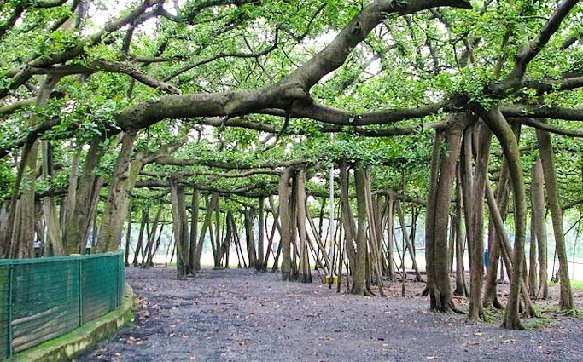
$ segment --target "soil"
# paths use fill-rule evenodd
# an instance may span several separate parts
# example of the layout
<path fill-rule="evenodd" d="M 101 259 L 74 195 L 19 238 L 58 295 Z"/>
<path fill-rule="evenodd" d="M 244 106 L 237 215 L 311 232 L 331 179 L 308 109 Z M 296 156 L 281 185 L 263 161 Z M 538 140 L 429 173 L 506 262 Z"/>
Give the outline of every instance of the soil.
<path fill-rule="evenodd" d="M 401 296 L 401 283 L 387 283 L 383 288 L 385 296 L 360 297 L 336 291 L 321 283 L 315 271 L 313 284 L 282 282 L 280 273 L 259 273 L 249 269 L 202 270 L 194 277 L 178 281 L 174 268 L 158 267 L 149 269 L 127 268 L 127 280 L 138 297 L 138 304 L 133 324 L 116 335 L 80 357 L 76 361 L 423 361 L 431 360 L 462 361 L 494 360 L 499 361 L 583 361 L 583 318 L 566 316 L 555 312 L 557 289 L 552 289 L 553 299 L 545 301 L 541 319 L 523 320 L 532 329 L 523 331 L 502 330 L 499 313 L 490 323 L 469 323 L 465 314 L 446 314 L 429 312 L 429 300 L 421 295 L 425 283 L 407 282 L 405 298 Z M 462 298 L 455 298 L 456 306 L 467 311 L 467 301 Z M 576 291 L 578 310 L 582 308 L 583 292 Z M 501 285 L 501 298 L 507 286 Z"/>

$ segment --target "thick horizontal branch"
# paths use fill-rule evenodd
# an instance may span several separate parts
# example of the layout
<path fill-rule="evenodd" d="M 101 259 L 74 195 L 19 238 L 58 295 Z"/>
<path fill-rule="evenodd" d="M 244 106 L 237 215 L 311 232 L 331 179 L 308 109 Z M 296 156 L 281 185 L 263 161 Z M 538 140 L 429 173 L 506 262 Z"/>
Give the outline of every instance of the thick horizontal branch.
<path fill-rule="evenodd" d="M 179 172 L 175 173 L 178 177 L 208 176 L 212 178 L 243 178 L 256 175 L 279 175 L 283 172 L 281 170 L 271 169 L 255 169 L 236 173 L 224 173 L 202 172 Z M 163 178 L 168 176 L 169 173 L 145 171 L 141 171 L 140 175 Z"/>
<path fill-rule="evenodd" d="M 247 197 L 268 197 L 276 193 L 276 182 L 272 186 L 272 190 L 266 190 L 266 184 L 245 186 L 231 189 L 220 188 L 209 185 L 200 184 L 192 182 L 183 181 L 179 184 L 189 187 L 196 188 L 202 191 L 209 192 L 217 192 L 222 196 L 237 195 Z M 137 181 L 134 187 L 141 188 L 170 188 L 170 181 L 154 180 L 145 180 L 143 181 Z"/>
<path fill-rule="evenodd" d="M 583 137 L 583 129 L 567 129 L 545 123 L 533 118 L 507 118 L 510 123 L 518 123 L 522 124 L 541 130 L 560 135 L 574 137 Z"/>
<path fill-rule="evenodd" d="M 158 89 L 165 93 L 174 94 L 181 94 L 180 89 L 163 81 L 150 77 L 140 71 L 137 67 L 130 63 L 124 62 L 117 62 L 102 60 L 94 60 L 85 64 L 77 64 L 42 67 L 29 67 L 30 74 L 50 74 L 63 76 L 81 74 L 90 74 L 99 71 L 103 71 L 126 74 L 139 82 L 155 89 Z"/>
<path fill-rule="evenodd" d="M 294 103 L 289 116 L 309 118 L 325 123 L 340 125 L 357 126 L 380 124 L 389 124 L 408 119 L 422 118 L 440 112 L 447 104 L 447 102 L 440 102 L 425 106 L 396 109 L 390 109 L 376 112 L 356 113 L 350 112 L 332 107 L 326 106 L 313 102 L 303 102 L 299 101 Z"/>
<path fill-rule="evenodd" d="M 280 162 L 276 163 L 272 162 L 259 162 L 255 164 L 247 163 L 227 162 L 223 162 L 208 160 L 201 158 L 177 159 L 170 156 L 157 158 L 153 163 L 161 165 L 190 166 L 204 166 L 230 170 L 246 170 L 269 169 L 274 169 L 282 167 L 298 166 L 306 163 L 306 160 L 294 160 L 286 162 Z"/>
<path fill-rule="evenodd" d="M 36 103 L 36 98 L 30 98 L 23 100 L 15 101 L 11 103 L 1 106 L 0 107 L 0 115 L 7 115 L 13 113 L 18 110 L 26 106 L 33 105 Z"/>
<path fill-rule="evenodd" d="M 570 90 L 577 89 L 583 87 L 583 77 L 573 77 L 556 80 L 544 81 L 528 81 L 524 83 L 524 86 L 531 89 L 534 89 L 540 93 L 550 93 L 556 91 Z"/>
<path fill-rule="evenodd" d="M 363 9 L 335 38 L 330 44 L 303 65 L 291 73 L 280 82 L 260 89 L 245 91 L 208 94 L 195 94 L 180 96 L 166 96 L 154 101 L 138 104 L 119 113 L 116 117 L 119 127 L 123 129 L 138 129 L 145 128 L 166 118 L 184 118 L 225 116 L 230 117 L 256 113 L 269 108 L 290 109 L 295 102 L 300 106 L 312 104 L 308 101 L 310 88 L 326 75 L 335 70 L 343 64 L 354 47 L 364 40 L 370 31 L 391 13 L 402 15 L 436 7 L 445 6 L 463 8 L 472 8 L 467 0 L 441 0 L 393 1 L 381 0 L 373 3 Z M 371 113 L 360 124 L 372 124 L 382 122 L 374 119 L 381 117 L 387 118 L 388 114 L 378 115 Z M 395 119 L 417 117 L 404 111 L 401 115 L 395 114 Z M 324 112 L 328 109 L 312 106 L 312 111 Z M 299 116 L 303 109 L 293 105 L 293 109 Z M 347 120 L 351 118 L 342 113 L 340 117 Z M 314 114 L 304 114 L 312 119 Z M 327 118 L 320 114 L 320 118 Z"/>
<path fill-rule="evenodd" d="M 545 118 L 560 119 L 574 121 L 583 121 L 583 109 L 579 108 L 579 109 L 568 108 L 553 106 L 541 106 L 519 105 L 513 105 L 511 106 L 499 106 L 500 110 L 504 115 L 505 117 L 518 118 Z"/>

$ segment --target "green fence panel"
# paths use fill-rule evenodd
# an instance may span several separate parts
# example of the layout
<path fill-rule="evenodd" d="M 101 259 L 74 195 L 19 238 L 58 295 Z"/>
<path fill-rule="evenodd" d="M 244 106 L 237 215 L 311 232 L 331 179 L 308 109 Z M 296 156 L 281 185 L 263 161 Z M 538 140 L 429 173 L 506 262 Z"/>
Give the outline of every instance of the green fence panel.
<path fill-rule="evenodd" d="M 101 256 L 99 257 L 94 257 L 84 260 L 83 267 L 82 286 L 81 284 L 83 298 L 82 303 L 82 322 L 85 323 L 111 311 L 117 307 L 117 280 L 116 276 L 117 270 L 117 260 L 110 257 Z"/>
<path fill-rule="evenodd" d="M 87 322 L 111 311 L 121 305 L 125 275 L 122 253 L 112 253 L 71 257 L 53 257 L 33 259 L 0 260 L 0 360 L 9 357 L 13 354 L 69 332 Z"/>
<path fill-rule="evenodd" d="M 18 264 L 14 266 L 13 287 L 15 291 L 14 296 L 12 321 L 13 335 L 12 345 L 15 353 L 35 345 L 59 336 L 79 327 L 79 288 L 80 262 L 63 260 L 52 261 L 48 258 L 46 262 L 26 264 Z"/>
<path fill-rule="evenodd" d="M 11 265 L 0 265 L 0 360 L 7 358 L 10 354 L 10 345 L 11 337 L 9 333 L 10 309 L 10 273 Z"/>

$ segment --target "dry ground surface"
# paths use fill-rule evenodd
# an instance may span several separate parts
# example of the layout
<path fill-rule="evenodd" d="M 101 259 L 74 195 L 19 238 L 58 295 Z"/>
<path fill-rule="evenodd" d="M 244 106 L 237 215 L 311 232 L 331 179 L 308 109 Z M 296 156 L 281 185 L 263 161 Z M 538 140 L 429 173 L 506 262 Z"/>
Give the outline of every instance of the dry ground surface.
<path fill-rule="evenodd" d="M 386 296 L 360 297 L 338 292 L 320 283 L 316 272 L 313 284 L 282 282 L 279 273 L 260 273 L 246 269 L 203 270 L 193 278 L 178 280 L 174 269 L 157 267 L 149 269 L 127 268 L 127 280 L 139 298 L 135 319 L 132 325 L 77 359 L 81 361 L 424 361 L 432 360 L 455 361 L 491 360 L 496 361 L 583 361 L 583 317 L 570 317 L 554 313 L 552 307 L 543 307 L 542 319 L 525 320 L 533 329 L 522 331 L 511 331 L 500 328 L 499 318 L 490 323 L 469 323 L 464 314 L 442 314 L 429 312 L 427 298 L 420 295 L 424 283 L 407 283 L 406 297 L 401 297 L 401 283 L 387 284 L 384 288 Z M 456 299 L 456 305 L 467 311 L 465 299 Z M 556 304 L 557 288 L 553 288 L 553 300 L 544 303 L 551 305 Z M 581 311 L 582 291 L 576 291 L 578 307 Z M 506 287 L 501 285 L 502 297 Z"/>

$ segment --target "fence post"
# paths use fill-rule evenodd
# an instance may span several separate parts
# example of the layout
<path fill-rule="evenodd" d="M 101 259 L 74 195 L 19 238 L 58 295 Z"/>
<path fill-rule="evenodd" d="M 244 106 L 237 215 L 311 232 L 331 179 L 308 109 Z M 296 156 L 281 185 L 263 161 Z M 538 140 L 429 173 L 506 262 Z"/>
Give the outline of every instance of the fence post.
<path fill-rule="evenodd" d="M 83 261 L 82 257 L 79 257 L 79 261 L 78 282 L 79 283 L 78 287 L 79 309 L 79 319 L 78 323 L 79 327 L 83 325 Z"/>
<path fill-rule="evenodd" d="M 14 292 L 14 264 L 10 264 L 9 268 L 8 279 L 8 319 L 7 317 L 8 326 L 7 324 L 8 331 L 7 335 L 8 339 L 8 357 L 11 357 L 13 354 L 13 346 L 12 342 L 13 338 L 13 328 L 12 324 L 13 316 Z"/>

